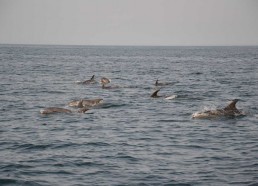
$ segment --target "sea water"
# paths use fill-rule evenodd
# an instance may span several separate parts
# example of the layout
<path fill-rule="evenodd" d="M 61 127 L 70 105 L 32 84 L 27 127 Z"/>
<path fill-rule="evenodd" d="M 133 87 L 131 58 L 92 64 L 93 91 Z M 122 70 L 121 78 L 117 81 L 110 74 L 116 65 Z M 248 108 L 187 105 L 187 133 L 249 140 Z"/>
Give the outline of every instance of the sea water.
<path fill-rule="evenodd" d="M 117 46 L 41 46 L 19 45 L 0 45 L 0 185 L 26 185 L 30 186 L 60 185 L 64 186 L 99 185 L 208 185 L 258 185 L 258 47 L 149 47 Z M 192 119 L 191 114 L 210 108 L 223 108 L 234 98 L 240 99 L 236 107 L 248 114 L 244 117 L 220 118 L 205 120 Z M 102 104 L 89 110 L 84 114 L 76 113 L 76 109 L 67 107 L 68 101 L 83 99 L 103 98 Z M 93 74 L 98 82 L 102 76 L 112 79 L 110 85 L 120 87 L 115 89 L 102 89 L 100 84 L 80 85 L 75 82 L 90 79 Z M 46 107 L 59 107 L 74 110 L 72 114 L 41 115 L 39 111 Z M 175 97 L 171 100 L 150 98 L 150 96 L 157 88 L 161 88 L 158 95 Z M 167 82 L 172 84 L 162 87 L 155 87 L 155 82 L 158 78 L 160 82 Z"/>

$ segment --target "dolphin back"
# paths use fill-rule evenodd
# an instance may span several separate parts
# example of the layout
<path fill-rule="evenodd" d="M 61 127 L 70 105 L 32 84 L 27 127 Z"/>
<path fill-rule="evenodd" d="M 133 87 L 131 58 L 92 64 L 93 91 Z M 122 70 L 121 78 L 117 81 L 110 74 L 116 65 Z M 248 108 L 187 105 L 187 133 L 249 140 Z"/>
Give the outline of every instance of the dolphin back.
<path fill-rule="evenodd" d="M 40 110 L 41 115 L 42 114 L 46 114 L 59 113 L 72 113 L 72 111 L 67 109 L 55 107 L 48 107 L 50 108 L 46 108 L 42 110 Z"/>

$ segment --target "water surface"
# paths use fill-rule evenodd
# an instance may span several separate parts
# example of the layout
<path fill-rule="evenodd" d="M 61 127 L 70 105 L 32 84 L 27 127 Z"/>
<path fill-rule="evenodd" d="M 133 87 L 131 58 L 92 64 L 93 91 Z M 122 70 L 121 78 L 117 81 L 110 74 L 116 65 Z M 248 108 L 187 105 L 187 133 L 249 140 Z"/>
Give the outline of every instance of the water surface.
<path fill-rule="evenodd" d="M 101 46 L 54 46 L 0 45 L 0 165 L 0 185 L 9 185 L 140 185 L 250 185 L 258 184 L 258 106 L 258 47 L 123 47 Z M 45 107 L 61 107 L 68 108 L 67 103 L 72 100 L 83 98 L 104 98 L 104 104 L 92 109 L 85 114 L 74 113 L 43 116 L 38 112 Z M 230 100 L 236 98 L 240 99 L 237 107 L 247 113 L 246 117 L 199 120 L 191 118 L 192 113 L 208 108 L 223 108 Z M 90 85 L 76 85 L 76 81 L 89 79 L 94 74 L 99 82 L 101 77 L 109 77 L 113 84 L 124 88 L 109 90 L 102 90 L 100 84 Z M 178 95 L 174 100 L 155 99 L 150 98 L 156 79 L 175 84 L 161 88 L 160 95 Z"/>

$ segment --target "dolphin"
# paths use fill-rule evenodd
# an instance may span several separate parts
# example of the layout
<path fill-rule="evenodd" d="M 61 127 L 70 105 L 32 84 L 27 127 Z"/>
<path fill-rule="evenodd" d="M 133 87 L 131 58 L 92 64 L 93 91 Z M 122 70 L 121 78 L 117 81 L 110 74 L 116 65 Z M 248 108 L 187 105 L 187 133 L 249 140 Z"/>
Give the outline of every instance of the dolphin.
<path fill-rule="evenodd" d="M 100 81 L 101 84 L 104 85 L 105 85 L 111 82 L 111 80 L 105 77 L 102 77 Z"/>
<path fill-rule="evenodd" d="M 50 107 L 40 110 L 40 113 L 44 115 L 50 114 L 61 113 L 72 113 L 72 112 L 71 110 L 57 107 Z M 80 109 L 76 112 L 80 113 L 84 113 L 88 110 L 90 109 L 88 108 L 84 107 Z"/>
<path fill-rule="evenodd" d="M 236 108 L 236 103 L 240 100 L 238 99 L 234 99 L 224 108 L 223 109 L 209 110 L 202 112 L 197 112 L 192 114 L 192 118 L 198 118 L 203 119 L 214 118 L 224 116 L 232 117 L 236 116 L 245 115 L 244 113 L 240 111 Z"/>
<path fill-rule="evenodd" d="M 81 104 L 80 102 L 78 106 L 80 109 L 81 105 L 83 107 L 92 107 L 97 105 L 103 102 L 103 99 L 97 98 L 99 99 L 95 99 L 87 100 L 85 99 L 81 100 Z"/>
<path fill-rule="evenodd" d="M 154 91 L 150 97 L 155 98 L 161 98 L 162 97 L 168 100 L 173 99 L 177 97 L 176 95 L 168 96 L 162 96 L 158 95 L 158 92 L 161 90 L 159 89 L 155 91 Z"/>
<path fill-rule="evenodd" d="M 158 78 L 155 83 L 155 86 L 161 86 L 172 85 L 174 83 L 168 82 L 159 82 Z"/>
<path fill-rule="evenodd" d="M 61 113 L 72 113 L 72 111 L 68 109 L 61 108 L 55 107 L 49 107 L 47 108 L 46 108 L 42 110 L 40 110 L 40 113 L 42 114 L 46 114 Z"/>
<path fill-rule="evenodd" d="M 91 79 L 83 81 L 76 82 L 79 84 L 86 84 L 84 85 L 89 84 L 94 84 L 98 82 L 94 79 L 95 77 L 95 76 L 94 74 L 91 78 Z"/>
<path fill-rule="evenodd" d="M 78 107 L 79 104 L 81 100 L 72 100 L 74 101 L 70 101 L 68 104 L 68 106 L 73 107 Z"/>
<path fill-rule="evenodd" d="M 102 84 L 102 89 L 113 89 L 122 88 L 118 86 L 107 86 L 104 84 Z"/>
<path fill-rule="evenodd" d="M 97 105 L 103 102 L 103 99 L 82 99 L 80 100 L 75 100 L 68 103 L 68 106 L 73 107 L 83 108 L 84 107 L 92 107 Z"/>

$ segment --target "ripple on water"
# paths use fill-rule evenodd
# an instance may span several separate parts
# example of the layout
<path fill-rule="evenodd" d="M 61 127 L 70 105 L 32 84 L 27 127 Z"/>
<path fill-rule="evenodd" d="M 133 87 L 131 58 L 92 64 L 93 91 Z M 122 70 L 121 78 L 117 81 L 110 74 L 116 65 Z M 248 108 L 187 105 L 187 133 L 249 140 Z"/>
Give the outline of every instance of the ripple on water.
<path fill-rule="evenodd" d="M 15 179 L 7 178 L 5 179 L 0 179 L 0 181 L 1 185 L 6 186 L 4 185 L 9 186 L 19 185 L 22 186 L 41 186 L 43 185 L 33 181 L 28 181 L 20 179 Z"/>

